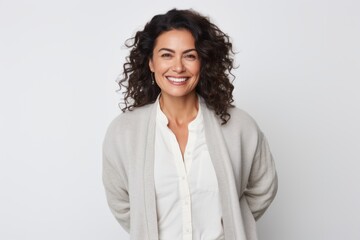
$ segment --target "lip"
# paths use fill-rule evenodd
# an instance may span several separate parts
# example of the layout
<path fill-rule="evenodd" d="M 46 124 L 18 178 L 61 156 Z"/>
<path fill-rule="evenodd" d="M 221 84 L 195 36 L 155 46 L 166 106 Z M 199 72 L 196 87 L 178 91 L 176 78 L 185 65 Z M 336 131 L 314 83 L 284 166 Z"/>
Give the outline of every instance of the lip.
<path fill-rule="evenodd" d="M 166 78 L 171 84 L 176 85 L 183 85 L 187 82 L 186 81 L 190 79 L 190 77 L 184 76 L 166 76 Z"/>

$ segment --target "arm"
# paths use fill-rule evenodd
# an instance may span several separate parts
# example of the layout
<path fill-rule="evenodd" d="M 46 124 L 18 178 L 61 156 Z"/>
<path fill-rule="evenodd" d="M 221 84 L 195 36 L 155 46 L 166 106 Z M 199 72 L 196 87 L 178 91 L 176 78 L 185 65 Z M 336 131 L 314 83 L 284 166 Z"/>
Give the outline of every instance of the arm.
<path fill-rule="evenodd" d="M 103 145 L 103 182 L 109 207 L 115 217 L 122 227 L 128 232 L 130 231 L 130 209 L 129 196 L 127 188 L 127 180 L 126 175 L 124 170 L 117 161 L 116 154 L 111 154 L 107 155 L 105 148 Z"/>
<path fill-rule="evenodd" d="M 258 220 L 269 206 L 274 198 L 276 194 L 277 190 L 277 176 L 273 159 L 266 139 L 264 135 L 260 133 L 258 144 L 254 157 L 249 178 L 247 187 L 244 193 L 244 195 L 248 203 L 255 220 Z"/>

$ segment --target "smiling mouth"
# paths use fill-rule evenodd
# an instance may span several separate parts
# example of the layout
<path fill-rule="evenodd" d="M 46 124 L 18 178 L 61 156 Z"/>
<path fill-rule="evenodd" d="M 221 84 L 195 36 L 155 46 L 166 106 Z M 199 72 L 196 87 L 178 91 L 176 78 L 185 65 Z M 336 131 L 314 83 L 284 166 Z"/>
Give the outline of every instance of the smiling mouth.
<path fill-rule="evenodd" d="M 185 82 L 190 78 L 188 77 L 166 77 L 167 79 L 168 80 L 173 83 L 176 84 L 180 84 Z"/>

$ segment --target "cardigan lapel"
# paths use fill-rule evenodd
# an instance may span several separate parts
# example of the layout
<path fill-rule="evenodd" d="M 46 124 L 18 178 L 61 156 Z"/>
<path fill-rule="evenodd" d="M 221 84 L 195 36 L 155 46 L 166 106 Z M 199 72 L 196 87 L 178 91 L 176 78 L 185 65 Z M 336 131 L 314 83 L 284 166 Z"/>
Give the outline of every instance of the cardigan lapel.
<path fill-rule="evenodd" d="M 144 177 L 143 181 L 144 185 L 145 205 L 145 213 L 147 225 L 149 240 L 158 240 L 157 212 L 156 207 L 155 182 L 154 184 L 154 151 L 155 145 L 154 147 L 155 137 L 155 128 L 156 120 L 155 122 L 156 110 L 156 104 L 152 104 L 151 108 L 149 112 L 149 116 L 144 116 L 145 118 L 148 117 L 148 125 L 146 137 L 146 147 L 144 159 Z"/>
<path fill-rule="evenodd" d="M 235 229 L 234 222 L 233 212 L 230 193 L 230 183 L 229 178 L 233 178 L 233 174 L 232 169 L 230 158 L 223 136 L 221 129 L 221 124 L 219 118 L 214 113 L 214 112 L 208 109 L 203 99 L 202 101 L 201 101 L 204 119 L 205 135 L 208 146 L 209 153 L 215 170 L 218 182 L 220 195 L 223 218 L 224 235 L 226 240 L 235 240 L 236 238 L 234 230 Z M 245 237 L 240 239 L 246 239 Z"/>

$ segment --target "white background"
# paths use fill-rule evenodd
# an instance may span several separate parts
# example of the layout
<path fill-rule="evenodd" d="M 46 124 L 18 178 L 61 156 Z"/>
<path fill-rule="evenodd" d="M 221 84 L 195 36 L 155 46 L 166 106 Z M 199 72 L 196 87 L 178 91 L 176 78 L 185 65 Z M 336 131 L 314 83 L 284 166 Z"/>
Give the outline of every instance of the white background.
<path fill-rule="evenodd" d="M 176 3 L 166 0 L 161 1 L 69 0 L 58 1 L 34 0 L 0 0 L 0 227 L 0 239 L 6 240 L 129 239 L 112 216 L 107 206 L 101 179 L 101 144 L 108 124 L 120 111 L 117 105 L 120 99 L 115 82 L 128 51 L 123 46 L 124 41 L 140 29 L 154 14 L 163 13 L 172 8 L 193 8 L 210 17 L 222 30 L 230 35 L 236 51 L 236 61 L 239 67 L 235 72 L 235 97 L 237 105 L 250 113 L 257 121 L 269 140 L 276 162 L 279 178 L 279 191 L 274 203 L 258 224 L 260 240 L 355 240 L 360 239 L 360 173 L 360 126 L 359 84 L 360 76 L 360 2 L 356 0 L 302 0 L 202 1 L 186 0 Z"/>

